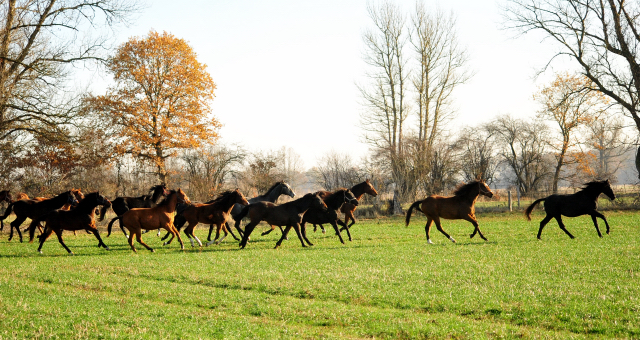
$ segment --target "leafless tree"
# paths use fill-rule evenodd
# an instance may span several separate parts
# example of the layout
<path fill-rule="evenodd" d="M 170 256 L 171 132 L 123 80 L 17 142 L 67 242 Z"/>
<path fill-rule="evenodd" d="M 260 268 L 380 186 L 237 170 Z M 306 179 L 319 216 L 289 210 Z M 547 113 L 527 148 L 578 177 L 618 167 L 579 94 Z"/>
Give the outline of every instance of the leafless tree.
<path fill-rule="evenodd" d="M 547 135 L 547 128 L 545 124 L 539 121 L 526 121 L 513 118 L 509 116 L 500 116 L 492 122 L 492 127 L 500 147 L 499 153 L 503 161 L 514 177 L 513 182 L 522 194 L 526 194 L 532 191 L 539 189 L 542 183 L 550 174 L 549 164 L 545 158 L 546 148 L 548 144 Z"/>
<path fill-rule="evenodd" d="M 487 123 L 476 127 L 467 127 L 461 130 L 455 143 L 456 147 L 460 150 L 460 156 L 459 167 L 465 181 L 482 180 L 489 184 L 493 182 L 499 162 L 497 150 L 495 133 Z"/>
<path fill-rule="evenodd" d="M 342 154 L 335 151 L 331 151 L 323 155 L 315 169 L 317 183 L 326 190 L 335 190 L 339 188 L 349 188 L 354 185 L 363 180 L 364 175 L 363 175 L 361 170 L 354 164 L 353 160 L 349 154 Z"/>
<path fill-rule="evenodd" d="M 110 37 L 109 33 L 101 34 L 100 28 L 112 28 L 121 23 L 126 22 L 131 13 L 136 11 L 136 5 L 131 0 L 0 0 L 0 142 L 19 135 L 37 135 L 52 140 L 56 139 L 61 140 L 68 139 L 69 135 L 65 133 L 79 109 L 78 95 L 73 93 L 67 85 L 71 72 L 71 66 L 100 61 L 109 46 Z"/>
<path fill-rule="evenodd" d="M 213 146 L 209 145 L 198 149 L 185 151 L 180 158 L 184 165 L 184 169 L 189 185 L 189 193 L 194 198 L 203 201 L 213 198 L 238 170 L 237 168 L 242 164 L 246 156 L 246 151 L 239 146 L 231 147 L 220 145 Z"/>
<path fill-rule="evenodd" d="M 615 181 L 616 174 L 625 160 L 625 156 L 633 147 L 632 139 L 625 133 L 624 129 L 625 123 L 618 117 L 614 117 L 610 115 L 603 115 L 590 122 L 587 126 L 588 128 L 586 146 L 591 149 L 595 155 L 595 165 L 592 170 L 592 179 L 608 179 Z"/>
<path fill-rule="evenodd" d="M 592 90 L 601 92 L 613 99 L 619 105 L 633 118 L 637 130 L 640 131 L 640 54 L 640 4 L 636 1 L 610 0 L 510 0 L 505 10 L 508 26 L 521 32 L 540 31 L 556 43 L 559 49 L 556 55 L 550 62 L 559 57 L 566 57 L 578 66 L 581 73 L 593 82 Z M 640 174 L 640 151 L 636 156 L 636 167 Z"/>

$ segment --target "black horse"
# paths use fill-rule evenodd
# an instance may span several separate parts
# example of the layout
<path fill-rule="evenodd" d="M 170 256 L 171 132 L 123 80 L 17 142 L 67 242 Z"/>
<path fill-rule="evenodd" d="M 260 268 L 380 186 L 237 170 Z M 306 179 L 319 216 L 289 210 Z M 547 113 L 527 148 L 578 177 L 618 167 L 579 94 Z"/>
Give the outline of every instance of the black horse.
<path fill-rule="evenodd" d="M 312 207 L 327 209 L 326 205 L 322 199 L 316 194 L 307 194 L 301 198 L 279 205 L 269 202 L 260 202 L 247 206 L 247 210 L 250 221 L 246 226 L 240 245 L 244 249 L 252 232 L 260 221 L 264 221 L 270 225 L 282 226 L 286 226 L 282 237 L 276 244 L 277 249 L 286 237 L 289 230 L 293 227 L 298 235 L 303 247 L 306 247 L 300 231 L 300 223 L 302 223 L 303 214 Z"/>
<path fill-rule="evenodd" d="M 118 197 L 112 201 L 111 207 L 117 216 L 120 216 L 132 208 L 151 208 L 156 206 L 160 203 L 161 199 L 167 196 L 168 192 L 164 183 L 159 185 L 156 185 L 150 188 L 148 195 L 144 195 L 137 197 Z M 101 209 L 98 221 L 103 221 L 107 210 L 110 207 L 106 205 Z M 127 235 L 121 223 L 120 227 L 124 234 Z"/>
<path fill-rule="evenodd" d="M 569 195 L 564 195 L 554 194 L 547 197 L 535 201 L 525 210 L 525 215 L 530 222 L 531 218 L 531 213 L 535 206 L 540 202 L 545 201 L 544 207 L 546 214 L 545 218 L 540 222 L 540 226 L 537 237 L 540 240 L 542 231 L 545 225 L 553 218 L 558 222 L 559 226 L 572 240 L 574 237 L 565 227 L 560 216 L 574 217 L 589 214 L 592 218 L 593 222 L 599 237 L 603 238 L 597 223 L 597 217 L 601 218 L 605 222 L 606 228 L 606 233 L 609 234 L 610 227 L 604 215 L 596 211 L 597 205 L 597 198 L 602 193 L 609 197 L 613 201 L 615 196 L 608 180 L 604 181 L 595 181 L 584 184 L 584 188 L 576 193 Z"/>
<path fill-rule="evenodd" d="M 99 205 L 107 206 L 112 203 L 98 192 L 87 194 L 78 204 L 74 209 L 68 210 L 57 209 L 52 211 L 33 220 L 32 221 L 29 228 L 30 238 L 31 243 L 34 238 L 35 228 L 41 221 L 46 223 L 44 231 L 39 237 L 39 244 L 38 251 L 42 253 L 43 244 L 50 235 L 55 232 L 59 242 L 69 254 L 73 254 L 63 241 L 62 236 L 62 230 L 69 230 L 73 231 L 80 230 L 84 230 L 94 234 L 98 241 L 98 245 L 109 251 L 109 247 L 103 242 L 95 225 L 95 208 Z"/>
<path fill-rule="evenodd" d="M 348 189 L 340 189 L 335 192 L 323 191 L 316 192 L 323 200 L 327 207 L 327 209 L 316 208 L 316 207 L 309 209 L 303 216 L 303 220 L 301 226 L 301 232 L 304 239 L 308 241 L 306 234 L 306 223 L 316 224 L 329 223 L 332 225 L 341 243 L 345 243 L 341 235 L 337 225 L 346 226 L 338 217 L 338 213 L 337 210 L 347 203 L 357 207 L 358 203 L 359 203 L 352 192 Z M 350 233 L 349 228 L 346 229 L 350 242 L 352 239 Z"/>

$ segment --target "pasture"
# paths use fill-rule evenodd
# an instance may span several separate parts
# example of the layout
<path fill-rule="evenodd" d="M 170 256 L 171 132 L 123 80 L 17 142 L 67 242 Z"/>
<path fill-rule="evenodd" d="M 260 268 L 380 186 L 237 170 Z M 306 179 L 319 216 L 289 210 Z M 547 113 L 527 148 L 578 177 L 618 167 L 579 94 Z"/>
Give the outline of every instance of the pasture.
<path fill-rule="evenodd" d="M 454 245 L 433 227 L 431 234 L 434 245 L 427 244 L 424 232 L 425 215 L 415 213 L 408 228 L 401 217 L 360 220 L 352 229 L 354 241 L 342 246 L 331 229 L 324 235 L 308 227 L 308 235 L 316 246 L 303 249 L 293 231 L 279 250 L 272 249 L 280 236 L 279 230 L 263 237 L 255 231 L 244 251 L 230 236 L 221 245 L 192 249 L 187 241 L 182 252 L 176 242 L 164 248 L 154 232 L 143 235 L 144 240 L 157 251 L 153 254 L 142 248 L 134 255 L 119 229 L 103 241 L 113 250 L 100 249 L 93 235 L 64 233 L 65 243 L 77 254 L 70 257 L 53 237 L 44 244 L 43 255 L 36 253 L 37 244 L 8 242 L 6 230 L 0 234 L 0 339 L 27 338 L 188 338 L 395 339 L 451 338 L 462 339 L 493 338 L 640 338 L 640 215 L 636 212 L 604 211 L 612 227 L 611 234 L 599 239 L 589 216 L 565 219 L 565 225 L 577 238 L 571 241 L 553 221 L 547 225 L 539 242 L 535 237 L 543 214 L 537 209 L 528 223 L 520 212 L 479 214 L 477 219 L 488 242 L 468 238 L 474 227 L 466 221 L 444 221 L 443 228 L 459 242 Z M 200 224 L 195 233 L 201 239 L 206 239 L 207 228 Z M 268 227 L 261 223 L 256 231 L 264 231 Z"/>

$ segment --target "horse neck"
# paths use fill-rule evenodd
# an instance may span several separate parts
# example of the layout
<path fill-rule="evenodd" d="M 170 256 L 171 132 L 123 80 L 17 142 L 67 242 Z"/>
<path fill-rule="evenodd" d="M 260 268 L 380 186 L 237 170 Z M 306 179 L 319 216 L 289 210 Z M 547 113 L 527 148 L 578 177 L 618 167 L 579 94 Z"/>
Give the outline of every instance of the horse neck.
<path fill-rule="evenodd" d="M 162 211 L 170 213 L 175 211 L 177 204 L 178 201 L 177 192 L 173 192 L 164 200 L 168 201 L 164 204 L 158 205 L 153 208 Z"/>
<path fill-rule="evenodd" d="M 236 203 L 236 200 L 232 199 L 235 195 L 231 194 L 229 194 L 229 195 L 219 202 L 218 201 L 218 205 L 222 208 L 220 209 L 224 211 L 230 212 Z"/>
<path fill-rule="evenodd" d="M 350 189 L 354 196 L 357 200 L 360 200 L 365 193 L 365 188 L 364 190 L 365 185 L 362 183 L 361 183 L 354 186 Z"/>
<path fill-rule="evenodd" d="M 281 194 L 282 192 L 282 187 L 283 186 L 279 185 L 277 187 L 266 193 L 258 197 L 264 198 L 260 201 L 268 201 L 272 203 L 275 203 Z"/>
<path fill-rule="evenodd" d="M 473 205 L 477 200 L 480 193 L 479 186 L 477 190 L 471 190 L 463 196 L 460 196 L 460 199 L 465 202 L 467 202 Z"/>
<path fill-rule="evenodd" d="M 55 197 L 41 202 L 41 203 L 45 203 L 42 205 L 50 206 L 54 207 L 52 206 L 62 207 L 68 201 L 69 197 L 66 195 L 59 195 Z"/>
<path fill-rule="evenodd" d="M 342 204 L 343 204 L 345 200 L 344 199 L 345 192 L 343 191 L 338 191 L 340 192 L 333 193 L 328 196 L 324 201 L 328 208 L 336 210 L 339 209 Z"/>
<path fill-rule="evenodd" d="M 162 193 L 164 193 L 164 188 L 162 191 L 158 189 L 156 189 L 151 196 L 150 199 L 154 204 L 158 204 L 158 202 L 162 196 Z"/>
<path fill-rule="evenodd" d="M 594 200 L 598 200 L 597 199 L 603 192 L 602 188 L 596 188 L 598 189 L 583 190 L 582 193 L 587 197 Z"/>
<path fill-rule="evenodd" d="M 82 213 L 92 213 L 95 211 L 95 207 L 96 207 L 100 204 L 97 204 L 97 200 L 93 199 L 87 199 L 87 197 L 84 198 L 86 199 L 81 200 L 78 204 L 73 210 Z"/>

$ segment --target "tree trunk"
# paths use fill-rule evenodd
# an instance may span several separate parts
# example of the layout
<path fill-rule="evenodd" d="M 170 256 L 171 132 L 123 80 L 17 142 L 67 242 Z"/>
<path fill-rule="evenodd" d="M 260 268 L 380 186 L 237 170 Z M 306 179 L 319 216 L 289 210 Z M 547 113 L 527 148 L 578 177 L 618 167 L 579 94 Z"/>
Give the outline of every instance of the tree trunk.
<path fill-rule="evenodd" d="M 638 172 L 638 177 L 640 180 L 640 146 L 636 155 L 635 163 L 636 169 Z"/>

